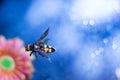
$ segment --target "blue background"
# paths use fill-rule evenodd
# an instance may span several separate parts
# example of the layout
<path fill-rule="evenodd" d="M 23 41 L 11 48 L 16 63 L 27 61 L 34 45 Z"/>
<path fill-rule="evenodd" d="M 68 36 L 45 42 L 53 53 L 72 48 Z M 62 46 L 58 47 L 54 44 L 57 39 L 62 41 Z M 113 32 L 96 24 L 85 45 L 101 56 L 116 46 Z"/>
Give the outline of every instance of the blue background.
<path fill-rule="evenodd" d="M 0 0 L 0 35 L 4 35 L 7 39 L 10 38 L 18 37 L 24 41 L 25 45 L 29 44 L 27 43 L 32 43 L 37 40 L 44 31 L 49 27 L 50 29 L 48 36 L 46 37 L 50 39 L 49 43 L 47 44 L 56 48 L 56 52 L 50 55 L 47 55 L 52 58 L 52 63 L 51 63 L 45 59 L 40 56 L 38 60 L 34 60 L 33 62 L 34 68 L 35 66 L 35 71 L 31 80 L 116 80 L 120 79 L 120 12 L 114 12 L 114 14 L 110 14 L 109 16 L 104 16 L 104 18 L 100 17 L 101 18 L 81 18 L 79 19 L 75 18 L 71 18 L 72 16 L 71 10 L 72 5 L 74 2 L 74 0 L 56 0 L 58 1 L 52 0 L 36 0 L 38 1 L 32 0 Z M 120 5 L 120 1 L 118 1 L 119 6 Z M 106 13 L 106 10 L 105 12 L 102 13 Z"/>

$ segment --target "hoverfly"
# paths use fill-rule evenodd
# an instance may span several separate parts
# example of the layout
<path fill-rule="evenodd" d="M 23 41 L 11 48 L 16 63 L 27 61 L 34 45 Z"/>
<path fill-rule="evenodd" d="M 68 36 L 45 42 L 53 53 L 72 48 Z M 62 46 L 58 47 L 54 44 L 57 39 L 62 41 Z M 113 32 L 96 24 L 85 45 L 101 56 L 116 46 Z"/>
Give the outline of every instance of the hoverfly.
<path fill-rule="evenodd" d="M 46 55 L 43 52 L 48 53 L 49 54 L 55 52 L 55 48 L 52 47 L 48 45 L 47 45 L 47 43 L 49 39 L 44 39 L 48 35 L 48 32 L 49 32 L 49 28 L 41 36 L 35 43 L 32 44 L 28 44 L 25 48 L 26 51 L 31 51 L 30 56 L 34 53 L 36 57 L 36 59 L 38 57 L 36 53 L 37 53 L 43 57 L 48 59 L 48 60 L 51 59 Z M 44 39 L 44 40 L 43 39 Z"/>

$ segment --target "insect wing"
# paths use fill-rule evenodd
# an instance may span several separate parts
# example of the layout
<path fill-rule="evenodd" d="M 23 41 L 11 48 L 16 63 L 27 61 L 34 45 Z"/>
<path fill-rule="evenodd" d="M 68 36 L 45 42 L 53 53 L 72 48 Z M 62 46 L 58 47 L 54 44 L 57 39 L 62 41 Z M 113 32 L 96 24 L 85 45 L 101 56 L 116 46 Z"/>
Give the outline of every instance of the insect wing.
<path fill-rule="evenodd" d="M 46 39 L 42 42 L 45 44 L 47 44 L 47 42 L 51 39 Z"/>
<path fill-rule="evenodd" d="M 46 37 L 48 35 L 49 29 L 49 27 L 41 36 L 36 42 L 37 45 L 38 43 L 38 45 L 44 42 L 41 40 Z"/>

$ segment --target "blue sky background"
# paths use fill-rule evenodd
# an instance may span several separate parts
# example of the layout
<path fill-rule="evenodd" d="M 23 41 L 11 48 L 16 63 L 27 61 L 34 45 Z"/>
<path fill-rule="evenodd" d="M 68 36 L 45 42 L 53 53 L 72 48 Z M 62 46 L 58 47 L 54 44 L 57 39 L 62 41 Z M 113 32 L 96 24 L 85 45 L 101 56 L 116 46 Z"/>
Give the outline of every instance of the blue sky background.
<path fill-rule="evenodd" d="M 29 43 L 32 43 L 37 40 L 44 31 L 49 27 L 50 31 L 47 37 L 51 40 L 47 43 L 50 45 L 55 47 L 57 51 L 53 54 L 48 56 L 52 58 L 52 63 L 51 63 L 45 59 L 44 59 L 39 56 L 39 60 L 38 61 L 34 60 L 33 64 L 35 68 L 36 71 L 35 71 L 31 80 L 116 80 L 120 79 L 120 0 L 98 0 L 100 1 L 94 0 L 0 0 L 0 35 L 4 35 L 7 38 L 11 38 L 18 37 L 22 39 L 25 43 L 25 45 Z"/>

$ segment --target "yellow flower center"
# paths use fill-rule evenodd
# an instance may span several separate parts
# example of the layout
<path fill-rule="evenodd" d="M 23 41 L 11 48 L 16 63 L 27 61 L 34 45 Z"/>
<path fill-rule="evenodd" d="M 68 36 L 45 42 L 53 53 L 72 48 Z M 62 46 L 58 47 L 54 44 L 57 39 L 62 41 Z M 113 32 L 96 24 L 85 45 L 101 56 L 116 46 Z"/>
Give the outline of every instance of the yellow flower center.
<path fill-rule="evenodd" d="M 4 56 L 0 58 L 0 68 L 4 69 L 5 70 L 13 70 L 15 66 L 15 63 L 12 57 L 8 56 Z"/>

